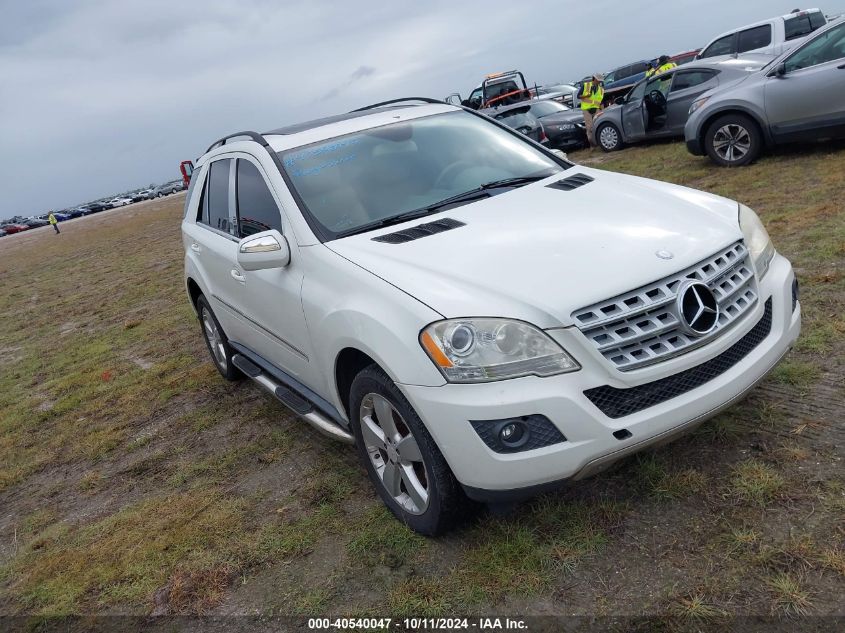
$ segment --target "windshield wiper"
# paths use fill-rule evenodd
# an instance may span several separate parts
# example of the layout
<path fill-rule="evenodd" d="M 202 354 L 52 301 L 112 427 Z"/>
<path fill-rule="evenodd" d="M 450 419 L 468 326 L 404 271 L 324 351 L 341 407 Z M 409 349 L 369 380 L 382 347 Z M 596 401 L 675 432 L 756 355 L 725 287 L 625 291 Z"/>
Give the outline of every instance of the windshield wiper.
<path fill-rule="evenodd" d="M 397 215 L 373 221 L 338 234 L 337 238 L 341 238 L 397 224 L 431 214 L 449 205 L 469 202 L 483 198 L 491 197 L 487 190 L 508 187 L 518 187 L 547 178 L 554 174 L 525 176 L 502 179 L 485 183 L 475 188 L 439 201 L 435 203 Z"/>
<path fill-rule="evenodd" d="M 525 176 L 502 179 L 485 183 L 479 186 L 478 190 L 485 190 L 504 187 L 518 187 L 542 180 L 555 174 L 546 174 L 544 175 Z"/>
<path fill-rule="evenodd" d="M 364 224 L 344 232 L 339 233 L 336 237 L 341 238 L 397 224 L 431 214 L 448 205 L 461 203 L 488 197 L 491 195 L 479 187 L 475 189 L 455 195 L 427 206 L 412 210 L 398 215 L 385 218 Z"/>

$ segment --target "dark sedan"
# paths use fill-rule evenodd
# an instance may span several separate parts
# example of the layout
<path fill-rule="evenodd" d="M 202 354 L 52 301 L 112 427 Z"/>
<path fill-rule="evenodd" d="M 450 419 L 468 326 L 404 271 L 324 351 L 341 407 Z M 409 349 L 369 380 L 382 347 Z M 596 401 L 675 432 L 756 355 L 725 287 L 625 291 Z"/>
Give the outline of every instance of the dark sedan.
<path fill-rule="evenodd" d="M 554 101 L 546 100 L 536 100 L 514 106 L 500 108 L 487 114 L 508 124 L 505 118 L 513 115 L 509 114 L 515 110 L 522 110 L 539 120 L 548 139 L 548 146 L 555 149 L 569 150 L 583 146 L 587 143 L 583 115 L 580 110 L 574 110 Z"/>

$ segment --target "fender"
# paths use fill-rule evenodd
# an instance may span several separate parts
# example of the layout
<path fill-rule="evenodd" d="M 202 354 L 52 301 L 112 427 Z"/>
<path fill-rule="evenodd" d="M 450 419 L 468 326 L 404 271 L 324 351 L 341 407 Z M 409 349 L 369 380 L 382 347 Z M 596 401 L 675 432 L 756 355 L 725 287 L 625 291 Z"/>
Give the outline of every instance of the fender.
<path fill-rule="evenodd" d="M 323 384 L 316 388 L 341 411 L 345 410 L 334 380 L 337 358 L 344 349 L 353 348 L 368 355 L 398 384 L 434 386 L 444 385 L 446 381 L 419 344 L 419 332 L 430 323 L 445 318 L 441 314 L 407 293 L 322 245 L 301 248 L 307 268 L 314 266 L 324 270 L 334 268 L 337 272 L 329 277 L 306 273 L 302 291 L 303 310 L 312 342 L 317 373 L 323 377 Z M 357 288 L 354 293 L 348 292 L 351 286 Z"/>
<path fill-rule="evenodd" d="M 774 143 L 771 131 L 766 120 L 765 113 L 754 104 L 746 101 L 736 100 L 721 103 L 711 111 L 708 110 L 705 117 L 703 117 L 696 133 L 696 137 L 703 148 L 703 141 L 704 135 L 710 124 L 714 119 L 723 114 L 729 112 L 738 112 L 751 117 L 758 125 L 762 133 L 766 147 L 771 147 Z"/>

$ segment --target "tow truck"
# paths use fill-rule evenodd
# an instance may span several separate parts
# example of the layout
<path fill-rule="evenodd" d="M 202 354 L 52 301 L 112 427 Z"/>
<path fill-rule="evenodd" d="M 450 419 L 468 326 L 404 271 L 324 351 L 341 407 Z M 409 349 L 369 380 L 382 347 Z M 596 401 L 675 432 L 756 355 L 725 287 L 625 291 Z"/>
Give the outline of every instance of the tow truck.
<path fill-rule="evenodd" d="M 510 71 L 488 74 L 481 83 L 469 96 L 466 100 L 462 99 L 460 93 L 452 93 L 445 98 L 446 102 L 455 105 L 462 105 L 477 110 L 504 105 L 510 105 L 531 99 L 532 96 L 522 73 L 516 69 Z"/>

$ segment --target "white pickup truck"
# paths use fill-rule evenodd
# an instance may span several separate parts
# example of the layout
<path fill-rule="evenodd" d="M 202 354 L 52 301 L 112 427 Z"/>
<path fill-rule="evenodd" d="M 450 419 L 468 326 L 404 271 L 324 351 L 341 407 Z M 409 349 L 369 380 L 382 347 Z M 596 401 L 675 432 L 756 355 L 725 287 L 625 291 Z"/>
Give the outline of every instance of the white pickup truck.
<path fill-rule="evenodd" d="M 752 53 L 766 54 L 776 56 L 800 43 L 811 33 L 828 23 L 824 13 L 818 8 L 803 10 L 795 10 L 790 13 L 751 24 L 720 34 L 703 48 L 697 59 L 737 54 Z"/>

